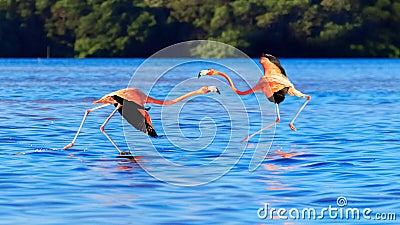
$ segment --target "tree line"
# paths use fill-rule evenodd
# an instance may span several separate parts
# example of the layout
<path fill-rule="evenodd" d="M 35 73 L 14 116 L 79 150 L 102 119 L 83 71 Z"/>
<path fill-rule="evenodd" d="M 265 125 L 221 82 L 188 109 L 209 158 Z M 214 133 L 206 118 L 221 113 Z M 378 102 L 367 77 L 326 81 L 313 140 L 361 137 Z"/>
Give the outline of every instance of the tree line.
<path fill-rule="evenodd" d="M 48 0 L 0 0 L 0 57 L 44 57 L 48 54 L 53 57 L 146 57 L 165 47 L 182 41 L 199 39 L 220 41 L 234 46 L 253 57 L 259 56 L 261 52 L 266 51 L 281 57 L 400 57 L 400 0 L 220 0 Z"/>

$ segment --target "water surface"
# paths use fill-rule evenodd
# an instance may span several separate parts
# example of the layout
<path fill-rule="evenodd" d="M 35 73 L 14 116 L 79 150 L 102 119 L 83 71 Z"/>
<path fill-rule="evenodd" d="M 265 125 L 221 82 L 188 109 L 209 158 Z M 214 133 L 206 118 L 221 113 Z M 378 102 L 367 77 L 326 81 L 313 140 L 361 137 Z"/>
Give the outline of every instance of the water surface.
<path fill-rule="evenodd" d="M 133 160 L 117 157 L 117 151 L 99 130 L 99 126 L 111 112 L 113 108 L 106 109 L 90 114 L 80 137 L 74 147 L 67 151 L 60 150 L 72 139 L 86 109 L 93 107 L 91 102 L 109 92 L 126 87 L 133 73 L 143 60 L 139 59 L 50 59 L 1 59 L 0 64 L 0 150 L 0 224 L 195 224 L 311 224 L 306 220 L 260 220 L 256 211 L 266 203 L 275 208 L 322 208 L 330 205 L 337 207 L 336 199 L 342 195 L 348 199 L 347 207 L 370 208 L 375 212 L 396 213 L 400 219 L 400 165 L 398 161 L 400 142 L 400 95 L 398 91 L 400 70 L 400 60 L 366 59 L 345 60 L 341 59 L 283 59 L 282 63 L 292 81 L 300 91 L 312 95 L 312 100 L 296 122 L 297 132 L 292 132 L 287 124 L 304 100 L 289 96 L 280 106 L 282 121 L 276 128 L 276 134 L 269 153 L 259 168 L 253 172 L 248 172 L 248 165 L 252 155 L 251 145 L 229 173 L 213 182 L 195 187 L 182 187 L 171 185 L 153 178 Z M 199 118 L 205 114 L 214 115 L 213 109 L 207 108 L 208 98 L 193 99 L 194 103 L 182 111 L 180 125 L 188 137 L 196 138 L 199 134 Z M 213 146 L 209 151 L 189 152 L 167 148 L 164 153 L 170 160 L 195 165 L 219 155 L 218 146 Z M 121 117 L 117 114 L 107 126 L 107 131 L 123 149 L 128 149 L 123 135 Z M 160 107 L 154 106 L 149 112 L 153 117 L 154 126 L 160 134 L 165 134 L 158 114 Z M 230 132 L 229 117 L 222 116 L 215 120 L 223 132 Z M 311 223 L 365 223 L 374 221 L 336 220 L 325 218 Z M 149 168 L 157 168 L 157 162 L 144 156 L 140 160 L 145 161 Z M 236 98 L 233 92 L 223 86 L 223 98 Z M 172 80 L 164 84 L 165 90 L 176 85 Z M 216 145 L 226 142 L 223 136 L 217 136 Z M 139 156 L 147 151 L 147 146 L 137 149 Z M 396 221 L 378 221 L 379 224 L 396 224 Z M 202 78 L 198 85 L 213 81 Z M 250 121 L 256 124 L 260 118 L 255 116 Z M 154 93 L 155 97 L 164 97 L 163 93 Z M 250 96 L 245 96 L 244 101 L 252 101 Z M 160 67 L 167 61 L 160 60 Z"/>

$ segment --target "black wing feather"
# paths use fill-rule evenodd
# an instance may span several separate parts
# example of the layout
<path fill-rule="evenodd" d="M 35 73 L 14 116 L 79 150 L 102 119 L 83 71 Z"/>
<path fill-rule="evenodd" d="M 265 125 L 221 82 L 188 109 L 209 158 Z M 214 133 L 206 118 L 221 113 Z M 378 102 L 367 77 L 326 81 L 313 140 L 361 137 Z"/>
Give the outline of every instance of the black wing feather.
<path fill-rule="evenodd" d="M 126 100 L 118 96 L 113 96 L 113 98 L 120 104 L 124 106 L 117 110 L 132 126 L 146 134 L 147 134 L 152 137 L 158 137 L 158 136 L 152 125 L 148 123 L 143 115 L 139 110 L 140 109 L 146 109 L 142 106 L 141 106 L 134 102 Z M 117 106 L 117 104 L 114 105 Z"/>

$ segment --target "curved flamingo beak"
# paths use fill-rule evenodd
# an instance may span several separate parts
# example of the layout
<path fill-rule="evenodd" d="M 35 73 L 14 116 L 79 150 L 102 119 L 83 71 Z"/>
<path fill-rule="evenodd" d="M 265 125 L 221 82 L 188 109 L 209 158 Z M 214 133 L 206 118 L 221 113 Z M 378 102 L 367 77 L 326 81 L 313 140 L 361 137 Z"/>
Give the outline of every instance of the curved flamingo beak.
<path fill-rule="evenodd" d="M 207 89 L 211 92 L 217 92 L 215 93 L 221 94 L 219 90 L 216 86 L 208 86 Z"/>
<path fill-rule="evenodd" d="M 206 75 L 211 71 L 209 70 L 201 70 L 198 75 L 198 79 L 199 78 L 203 76 Z"/>

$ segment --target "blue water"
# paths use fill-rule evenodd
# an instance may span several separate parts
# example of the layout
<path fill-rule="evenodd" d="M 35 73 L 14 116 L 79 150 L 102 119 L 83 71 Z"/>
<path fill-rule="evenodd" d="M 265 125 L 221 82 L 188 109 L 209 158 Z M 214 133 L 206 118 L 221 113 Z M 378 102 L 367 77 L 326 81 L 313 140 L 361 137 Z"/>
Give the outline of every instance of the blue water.
<path fill-rule="evenodd" d="M 138 159 L 117 158 L 117 151 L 98 128 L 112 111 L 112 107 L 91 113 L 74 147 L 67 151 L 60 149 L 71 141 L 86 109 L 93 107 L 91 102 L 109 92 L 127 87 L 133 73 L 143 61 L 139 59 L 51 59 L 1 59 L 0 67 L 0 224 L 245 224 L 269 224 L 364 223 L 396 224 L 396 221 L 352 220 L 326 218 L 319 220 L 300 220 L 260 219 L 256 212 L 268 202 L 269 207 L 290 209 L 338 207 L 337 198 L 343 196 L 349 201 L 346 207 L 371 208 L 374 213 L 396 213 L 396 219 L 400 220 L 400 103 L 399 85 L 400 60 L 365 59 L 283 59 L 282 63 L 292 81 L 300 91 L 312 95 L 312 100 L 295 123 L 298 130 L 294 133 L 287 125 L 304 100 L 289 96 L 280 106 L 282 121 L 276 128 L 270 151 L 259 168 L 250 173 L 248 167 L 256 142 L 250 142 L 237 164 L 223 176 L 203 185 L 185 187 L 168 183 L 149 175 L 148 171 L 159 171 L 164 168 L 156 158 L 145 154 L 152 148 L 137 140 L 140 149 L 131 150 Z M 179 138 L 181 130 L 187 139 L 195 139 L 201 134 L 201 126 L 216 125 L 216 129 L 207 134 L 215 138 L 205 150 L 197 151 L 174 149 L 166 144 L 161 152 L 168 160 L 194 167 L 218 156 L 229 139 L 223 134 L 232 132 L 230 122 L 241 115 L 240 110 L 233 110 L 226 114 L 218 114 L 229 99 L 238 99 L 226 86 L 221 86 L 222 96 L 212 93 L 195 99 L 180 112 L 180 120 L 162 124 L 161 106 L 153 106 L 149 112 L 156 130 L 162 137 L 154 141 L 155 145 Z M 116 115 L 105 128 L 122 149 L 127 150 L 120 114 Z M 177 74 L 177 79 L 164 80 L 157 88 L 167 91 L 189 75 L 181 72 Z M 253 108 L 250 114 L 253 126 L 261 126 L 258 108 Z M 247 136 L 247 131 L 235 129 L 233 143 Z M 200 78 L 199 85 L 215 85 L 216 79 Z M 273 105 L 264 99 L 267 114 L 273 112 Z M 254 95 L 239 97 L 250 106 Z M 210 107 L 219 97 L 223 103 L 217 108 Z M 154 91 L 152 96 L 164 99 L 165 93 Z M 189 74 L 197 79 L 195 71 L 206 68 L 194 68 Z M 265 117 L 265 124 L 275 118 L 272 114 Z M 159 60 L 160 67 L 167 63 L 167 59 Z M 168 118 L 174 113 L 166 110 L 164 115 Z M 255 139 L 262 143 L 269 143 L 268 136 L 265 140 Z M 196 178 L 186 174 L 182 179 Z M 181 95 L 187 90 L 177 90 Z M 137 131 L 134 135 L 145 137 Z"/>

